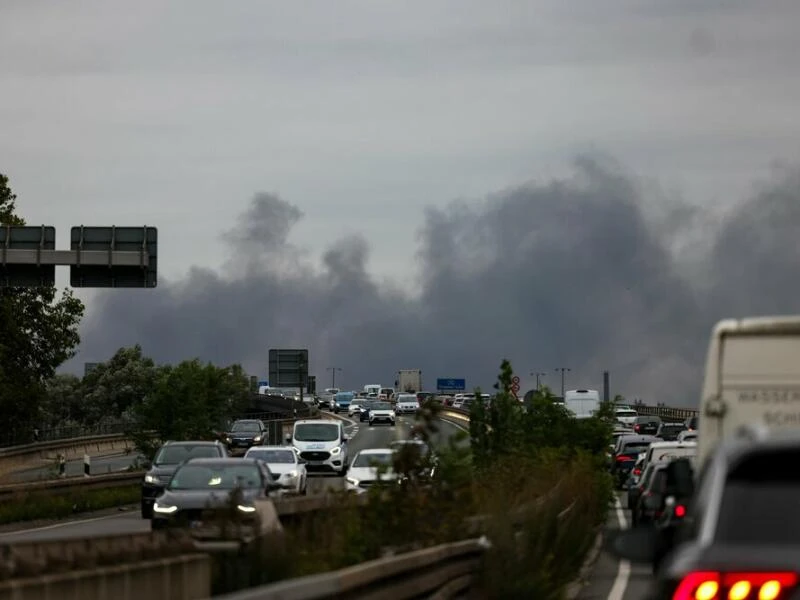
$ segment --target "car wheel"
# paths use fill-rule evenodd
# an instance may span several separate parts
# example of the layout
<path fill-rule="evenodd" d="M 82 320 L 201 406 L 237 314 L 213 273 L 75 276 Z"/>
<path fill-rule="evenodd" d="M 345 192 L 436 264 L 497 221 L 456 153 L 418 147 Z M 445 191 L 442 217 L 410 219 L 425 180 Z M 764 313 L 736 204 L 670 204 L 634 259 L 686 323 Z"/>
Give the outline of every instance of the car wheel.
<path fill-rule="evenodd" d="M 141 504 L 141 517 L 144 519 L 152 519 L 153 515 L 153 506 L 143 502 Z"/>

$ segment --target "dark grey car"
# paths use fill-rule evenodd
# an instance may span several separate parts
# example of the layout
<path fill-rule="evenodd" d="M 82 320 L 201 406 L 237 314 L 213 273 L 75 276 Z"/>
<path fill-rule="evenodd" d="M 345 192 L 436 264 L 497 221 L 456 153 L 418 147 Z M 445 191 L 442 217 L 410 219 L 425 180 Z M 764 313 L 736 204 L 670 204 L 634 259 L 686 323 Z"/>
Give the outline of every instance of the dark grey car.
<path fill-rule="evenodd" d="M 263 462 L 255 459 L 235 458 L 219 459 L 195 459 L 180 465 L 176 470 L 163 494 L 158 497 L 153 507 L 152 529 L 160 529 L 168 527 L 184 527 L 199 529 L 209 526 L 222 512 L 235 509 L 243 521 L 252 521 L 256 516 L 255 501 L 268 498 L 270 493 L 284 488 L 273 477 L 267 465 Z M 236 506 L 231 506 L 231 493 L 237 489 L 241 495 Z"/>

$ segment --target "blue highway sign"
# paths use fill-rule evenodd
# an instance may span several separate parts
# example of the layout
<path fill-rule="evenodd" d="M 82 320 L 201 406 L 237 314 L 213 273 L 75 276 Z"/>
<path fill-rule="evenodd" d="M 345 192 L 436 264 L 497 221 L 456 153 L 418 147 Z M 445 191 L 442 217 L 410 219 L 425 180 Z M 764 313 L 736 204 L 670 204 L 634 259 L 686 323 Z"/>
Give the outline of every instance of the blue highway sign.
<path fill-rule="evenodd" d="M 464 378 L 457 379 L 451 378 L 438 378 L 436 388 L 439 391 L 463 391 L 466 389 L 465 380 Z"/>

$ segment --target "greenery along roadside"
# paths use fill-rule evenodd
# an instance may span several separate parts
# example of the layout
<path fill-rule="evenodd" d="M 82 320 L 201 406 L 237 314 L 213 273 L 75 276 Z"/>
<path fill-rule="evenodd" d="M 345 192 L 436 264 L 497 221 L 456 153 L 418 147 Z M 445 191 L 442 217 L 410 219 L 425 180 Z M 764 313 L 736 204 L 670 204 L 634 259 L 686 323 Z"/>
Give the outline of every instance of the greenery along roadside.
<path fill-rule="evenodd" d="M 61 492 L 57 494 L 42 492 L 21 493 L 6 502 L 0 503 L 0 525 L 37 520 L 52 520 L 63 519 L 76 514 L 112 508 L 138 503 L 140 498 L 140 488 L 137 484 L 104 489 L 77 489 Z"/>
<path fill-rule="evenodd" d="M 611 437 L 611 426 L 602 415 L 580 422 L 553 401 L 553 396 L 545 389 L 525 408 L 510 394 L 512 366 L 504 360 L 495 401 L 488 408 L 474 407 L 471 416 L 470 449 L 461 448 L 455 439 L 438 448 L 437 476 L 431 481 L 424 476 L 432 463 L 411 448 L 396 455 L 393 467 L 403 483 L 370 488 L 367 507 L 353 505 L 343 493 L 336 510 L 322 511 L 286 525 L 282 539 L 268 539 L 250 549 L 246 556 L 216 556 L 214 593 L 223 593 L 278 580 L 334 570 L 394 553 L 487 534 L 492 543 L 480 574 L 480 596 L 486 598 L 560 598 L 566 584 L 574 578 L 608 510 L 612 489 L 603 464 L 604 454 Z M 437 436 L 439 405 L 425 404 L 411 433 L 432 445 Z M 486 515 L 481 526 L 469 526 L 464 522 L 472 515 Z"/>

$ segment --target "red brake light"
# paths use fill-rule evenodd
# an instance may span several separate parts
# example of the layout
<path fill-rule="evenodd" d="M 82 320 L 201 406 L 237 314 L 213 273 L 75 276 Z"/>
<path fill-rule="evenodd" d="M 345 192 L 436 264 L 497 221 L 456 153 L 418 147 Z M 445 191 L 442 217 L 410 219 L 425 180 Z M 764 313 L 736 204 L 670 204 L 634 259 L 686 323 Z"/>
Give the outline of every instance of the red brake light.
<path fill-rule="evenodd" d="M 633 473 L 634 475 L 639 476 L 641 473 L 641 469 L 637 468 L 636 467 L 633 471 Z"/>
<path fill-rule="evenodd" d="M 631 460 L 630 457 L 629 457 L 625 455 L 619 455 L 616 457 L 616 461 L 619 462 L 626 462 Z"/>
<path fill-rule="evenodd" d="M 798 582 L 798 576 L 793 572 L 746 572 L 730 573 L 708 572 L 694 572 L 686 575 L 678 586 L 673 596 L 673 600 L 721 600 L 725 599 L 734 600 L 780 600 L 786 597 L 786 593 L 796 586 Z"/>
<path fill-rule="evenodd" d="M 640 425 L 636 424 L 638 425 L 634 425 L 634 431 L 638 432 L 640 429 Z"/>
<path fill-rule="evenodd" d="M 686 513 L 686 509 L 685 506 L 681 505 L 676 505 L 674 509 L 674 513 L 676 517 L 680 518 L 684 517 Z"/>

